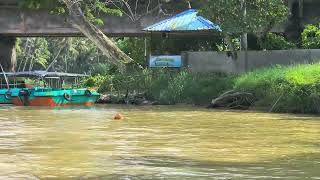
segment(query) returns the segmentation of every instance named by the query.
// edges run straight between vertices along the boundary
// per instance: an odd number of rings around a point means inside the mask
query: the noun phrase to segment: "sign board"
[[[164,55],[162,56],[150,56],[149,65],[149,67],[163,67],[178,68],[182,67],[182,59],[181,55]]]

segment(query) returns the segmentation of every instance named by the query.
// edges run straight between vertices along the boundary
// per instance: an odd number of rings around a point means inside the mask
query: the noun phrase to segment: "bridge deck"
[[[73,28],[70,24],[66,22],[66,18],[62,16],[55,15],[51,15],[46,11],[23,11],[19,10],[16,6],[8,4],[6,5],[0,3],[0,34],[10,36],[81,36],[81,33],[77,29]],[[143,36],[147,34],[141,30],[145,27],[158,21],[162,19],[160,18],[150,16],[143,18],[138,22],[134,22],[129,19],[131,18],[125,17],[105,16],[105,25],[101,28],[104,32],[110,36]]]

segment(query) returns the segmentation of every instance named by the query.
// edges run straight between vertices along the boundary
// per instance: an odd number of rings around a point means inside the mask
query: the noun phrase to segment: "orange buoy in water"
[[[121,113],[117,113],[114,117],[114,120],[123,120],[124,118],[124,117]]]

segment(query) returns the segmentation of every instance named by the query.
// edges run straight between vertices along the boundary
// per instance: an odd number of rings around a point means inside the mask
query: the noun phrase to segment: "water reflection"
[[[59,108],[55,109],[45,108],[2,107],[0,109],[0,179],[17,179],[58,178],[62,179],[71,178],[87,179],[92,178],[115,179],[206,179],[210,178],[219,179],[267,179],[274,178],[297,179],[305,178],[314,179],[320,178],[320,173],[317,169],[320,165],[320,117],[302,116],[248,112],[238,112],[214,111],[189,107],[140,107],[114,106],[98,106],[91,108]],[[112,117],[117,112],[122,112],[126,117],[125,121],[113,121]]]

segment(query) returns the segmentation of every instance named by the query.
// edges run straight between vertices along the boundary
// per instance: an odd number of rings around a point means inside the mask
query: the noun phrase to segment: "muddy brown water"
[[[75,108],[33,108],[6,106],[0,106],[0,179],[130,179],[273,179],[320,179],[320,117],[304,115],[274,114],[254,112],[206,110],[207,109],[184,106],[156,106],[152,107],[108,106],[101,105],[90,108],[79,107]],[[113,115],[118,112],[124,113],[125,120],[119,121],[112,120]]]

